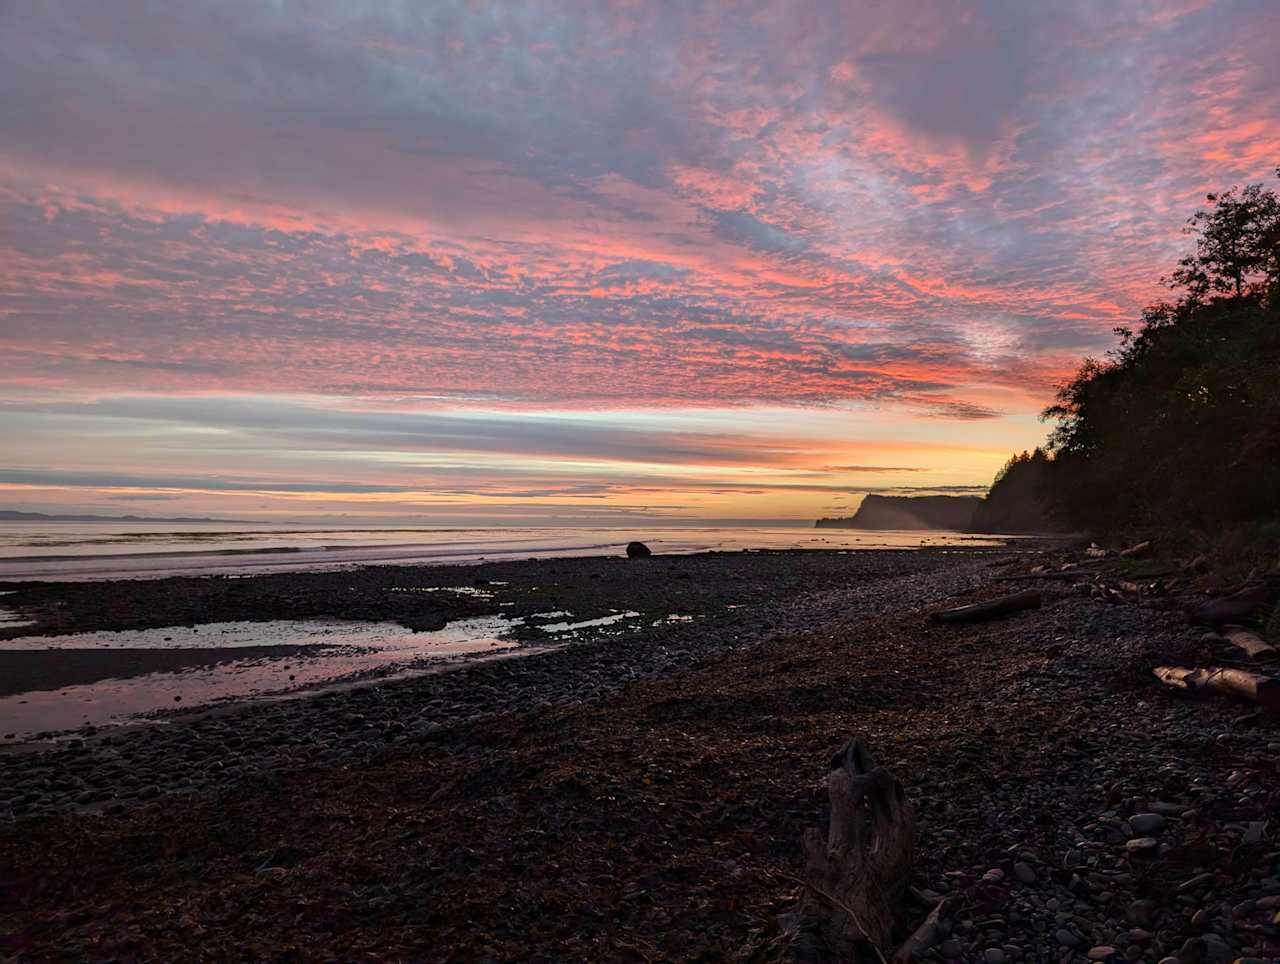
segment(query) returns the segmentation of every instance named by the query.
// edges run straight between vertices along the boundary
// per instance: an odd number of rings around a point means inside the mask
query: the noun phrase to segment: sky
[[[1280,4],[1270,0],[858,0],[846,2],[360,2],[0,2],[0,508],[121,514],[417,521],[434,524],[610,524],[798,520],[851,513],[864,493],[980,493],[1009,455],[1044,439],[1039,413],[1083,357],[1107,352],[1117,325],[1132,324],[1189,243],[1181,228],[1208,191],[1266,179],[1280,160]]]

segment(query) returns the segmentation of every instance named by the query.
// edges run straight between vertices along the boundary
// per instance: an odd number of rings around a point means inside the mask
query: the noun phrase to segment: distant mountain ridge
[[[854,516],[847,518],[825,518],[815,521],[816,528],[849,528],[879,530],[942,529],[968,531],[976,511],[983,500],[976,496],[890,496],[867,494]]]
[[[51,514],[10,510],[0,510],[0,522],[139,522],[162,523],[201,523],[248,524],[248,520],[240,520],[204,517],[148,517],[133,515],[112,516],[89,514]]]

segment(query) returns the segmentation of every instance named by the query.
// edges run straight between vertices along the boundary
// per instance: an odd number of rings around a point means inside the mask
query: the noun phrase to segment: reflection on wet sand
[[[510,633],[524,621],[496,615],[451,622],[439,631],[414,633],[395,623],[367,623],[332,621],[289,621],[222,623],[133,631],[19,638],[0,642],[0,651],[215,649],[232,657],[218,664],[181,672],[153,673],[50,690],[21,693],[0,700],[0,735],[14,739],[40,732],[119,722],[138,714],[301,690],[369,676],[439,669],[447,660],[511,650],[519,645]],[[234,650],[284,645],[306,647],[303,653],[283,657],[234,658]],[[529,646],[523,652],[541,651]]]

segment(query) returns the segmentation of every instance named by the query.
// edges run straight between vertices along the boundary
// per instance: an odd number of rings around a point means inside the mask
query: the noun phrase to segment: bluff
[[[868,494],[853,517],[847,518],[822,518],[815,523],[816,528],[849,528],[883,530],[890,529],[943,529],[964,531],[969,529],[975,511],[982,501],[979,497],[961,496],[923,496],[909,497]]]

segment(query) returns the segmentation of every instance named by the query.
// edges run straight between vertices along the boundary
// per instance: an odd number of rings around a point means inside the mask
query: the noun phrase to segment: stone
[[[1026,862],[1018,862],[1013,865],[1012,870],[1015,877],[1021,882],[1025,884],[1031,884],[1036,882],[1037,878],[1035,871]]]
[[[626,554],[628,558],[642,558],[651,556],[652,552],[647,545],[639,541],[631,541],[626,547]]]
[[[964,947],[961,942],[953,938],[943,942],[940,946],[940,951],[944,958],[953,959],[958,959],[962,957],[964,953]]]
[[[1151,812],[1136,814],[1128,820],[1133,831],[1137,834],[1145,836],[1163,831],[1167,823],[1166,818],[1158,813]]]
[[[1129,905],[1129,918],[1136,924],[1149,924],[1156,915],[1156,901],[1150,900],[1135,900],[1134,903]]]
[[[1230,949],[1224,940],[1216,934],[1209,933],[1197,938],[1190,938],[1183,944],[1178,953],[1178,957],[1182,960],[1183,964],[1198,964],[1203,961],[1207,964],[1225,964],[1233,958]]]
[[[983,959],[987,964],[1005,964],[1007,958],[1003,950],[996,948],[989,948],[984,952]]]
[[[1106,961],[1118,956],[1119,952],[1117,948],[1107,945],[1100,945],[1092,948],[1088,951],[1087,956],[1090,961]]]
[[[1204,942],[1196,938],[1190,938],[1185,941],[1177,953],[1176,958],[1185,964],[1197,964],[1205,959],[1206,950]]]
[[[1065,928],[1061,928],[1056,931],[1055,937],[1058,943],[1064,947],[1073,948],[1078,946],[1079,942],[1078,938],[1069,930]]]
[[[1159,844],[1154,837],[1146,836],[1130,839],[1126,844],[1126,850],[1130,856],[1139,857],[1147,857],[1154,856]]]

